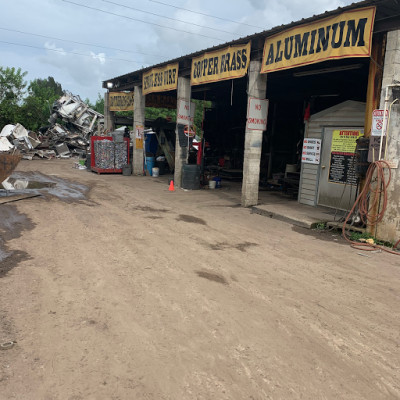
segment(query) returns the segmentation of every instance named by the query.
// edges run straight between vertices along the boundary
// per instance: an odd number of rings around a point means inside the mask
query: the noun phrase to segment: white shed
[[[349,198],[354,197],[355,190],[351,187],[347,188],[339,184],[330,184],[329,191],[321,190],[321,185],[322,179],[327,181],[325,174],[326,169],[330,162],[330,152],[333,129],[358,129],[363,130],[365,117],[365,103],[348,100],[311,116],[305,127],[305,138],[313,138],[322,140],[322,151],[320,164],[316,164],[302,163],[298,201],[303,204],[315,206],[320,205],[337,208],[347,208],[343,204],[339,204],[345,196]],[[349,192],[343,197],[343,191]]]

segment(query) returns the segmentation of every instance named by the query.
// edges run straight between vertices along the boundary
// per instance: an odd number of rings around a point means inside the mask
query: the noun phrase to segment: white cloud
[[[99,60],[100,64],[104,65],[106,61],[105,57],[105,53],[99,53],[97,54],[91,51],[90,53],[93,59],[98,60]]]
[[[85,98],[96,99],[98,92],[102,92],[101,81],[140,69],[144,66],[156,64],[244,36],[307,17],[351,3],[353,0],[320,0],[313,2],[306,2],[298,0],[230,0],[229,3],[215,0],[175,0],[170,4],[222,18],[214,18],[142,0],[135,1],[135,7],[188,22],[178,22],[140,13],[96,0],[88,0],[81,4],[143,20],[149,23],[139,22],[84,8],[57,0],[39,0],[35,2],[28,0],[19,0],[12,2],[4,2],[0,16],[0,27],[74,41],[75,43],[14,32],[0,30],[1,40],[24,45],[22,46],[0,43],[0,65],[20,67],[27,72],[29,80],[51,76],[65,88]],[[229,34],[197,26],[202,25],[230,32]],[[238,21],[253,25],[253,27],[237,24],[223,19]],[[110,47],[135,52],[141,52],[147,54],[129,53],[111,49]],[[115,1],[129,5],[129,0],[117,0]],[[193,32],[197,34],[184,33],[175,29]],[[167,26],[173,29],[161,28],[155,24]],[[106,46],[109,48],[100,48],[92,45]],[[18,27],[14,22],[18,15]],[[211,39],[203,36],[210,36],[218,39]],[[83,55],[71,54],[72,52],[85,54]],[[136,63],[124,61],[133,59]]]
[[[45,41],[44,47],[49,50],[56,52],[64,56],[67,55],[67,54],[63,48],[61,48],[57,47],[54,43],[46,42]]]

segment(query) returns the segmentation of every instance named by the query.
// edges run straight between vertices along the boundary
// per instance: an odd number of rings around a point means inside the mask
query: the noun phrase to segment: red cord
[[[363,223],[372,226],[374,226],[381,222],[384,216],[387,206],[387,189],[391,180],[391,172],[389,164],[383,160],[372,162],[367,171],[365,184],[363,189],[358,196],[352,208],[345,219],[342,229],[343,237],[350,243],[352,247],[360,250],[371,251],[379,249],[395,255],[400,255],[400,253],[389,249],[385,247],[374,244],[356,242],[349,239],[346,233],[346,225],[358,205],[361,219]],[[385,167],[389,173],[389,176],[387,180],[385,178]],[[377,214],[371,214],[370,210],[377,210]],[[398,240],[393,248],[396,248],[400,241]],[[371,198],[373,203],[368,202]],[[380,205],[381,203],[381,210],[379,211]]]

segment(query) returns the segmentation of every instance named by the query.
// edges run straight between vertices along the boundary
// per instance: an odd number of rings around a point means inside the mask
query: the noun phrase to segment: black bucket
[[[132,165],[130,164],[126,165],[125,164],[122,168],[122,175],[125,176],[130,176],[132,173]]]

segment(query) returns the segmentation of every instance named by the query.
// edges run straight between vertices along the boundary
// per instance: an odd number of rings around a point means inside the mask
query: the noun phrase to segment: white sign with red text
[[[378,109],[373,111],[372,116],[372,120],[371,135],[374,136],[386,136],[388,117],[388,110],[386,110],[385,122],[383,117],[384,113],[384,110],[380,109]],[[385,132],[383,132],[383,125],[385,125]]]
[[[257,130],[266,131],[267,127],[268,106],[269,102],[267,99],[262,99],[254,98],[250,97],[248,102],[247,119],[247,129],[253,130]]]
[[[302,163],[318,164],[320,163],[321,147],[321,139],[319,139],[305,138],[303,142],[302,157]]]
[[[177,122],[178,124],[189,125],[193,125],[194,121],[195,112],[195,108],[196,106],[194,102],[189,102],[182,99],[178,101],[178,107]]]

